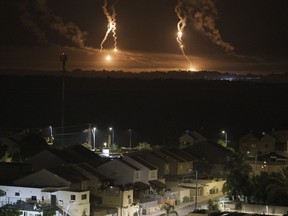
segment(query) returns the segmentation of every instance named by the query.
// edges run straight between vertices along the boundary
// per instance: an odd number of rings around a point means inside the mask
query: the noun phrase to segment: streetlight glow
[[[110,132],[111,130],[111,144],[114,144],[114,130],[111,126],[109,129]],[[109,145],[109,147],[110,147],[110,146]]]
[[[228,136],[226,131],[224,130],[222,130],[222,134],[226,135],[225,136],[225,143],[227,148],[227,140],[228,142],[227,137]]]
[[[96,132],[96,127],[94,127],[92,128],[93,140],[93,149],[91,150],[95,151],[96,143],[96,134],[95,136]]]

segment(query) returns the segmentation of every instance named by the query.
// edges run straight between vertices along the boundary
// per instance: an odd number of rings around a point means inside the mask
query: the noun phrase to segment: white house
[[[191,146],[197,143],[200,143],[206,141],[206,138],[202,136],[202,135],[195,131],[189,132],[191,131],[187,130],[186,133],[179,138],[180,145],[179,146],[180,149],[187,148],[185,147]]]
[[[123,157],[123,160],[141,169],[140,181],[146,184],[148,184],[151,182],[149,181],[157,180],[158,176],[158,168],[139,157],[137,156],[127,156]]]
[[[97,170],[108,178],[113,179],[115,179],[115,184],[118,185],[122,185],[133,184],[140,181],[141,177],[141,169],[134,165],[120,158],[121,159],[115,159],[106,163],[103,164],[97,167]]]
[[[25,210],[27,208],[18,209],[22,211],[22,215],[26,215],[27,211],[29,211],[29,215],[34,216],[39,214],[43,215],[43,207],[48,206],[55,207],[56,215],[70,215],[77,216],[90,215],[90,208],[89,191],[71,191],[59,190],[56,188],[42,188],[32,187],[10,186],[0,185],[0,189],[2,192],[0,198],[0,207],[10,204],[15,205],[21,203],[25,203],[26,206],[31,204],[35,207],[33,209]]]

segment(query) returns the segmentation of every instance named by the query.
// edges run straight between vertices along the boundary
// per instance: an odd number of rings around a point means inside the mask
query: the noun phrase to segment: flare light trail
[[[186,26],[187,17],[181,15],[181,8],[180,10],[181,5],[181,1],[179,1],[175,8],[175,11],[179,20],[179,22],[177,24],[177,35],[176,39],[183,55],[187,60],[189,64],[189,69],[187,70],[192,70],[192,71],[196,70],[192,67],[192,63],[191,61],[185,52],[184,48],[183,39],[182,41],[183,32]]]
[[[107,30],[105,35],[100,45],[100,51],[104,50],[103,49],[104,44],[107,39],[107,38],[112,31],[112,34],[114,42],[114,51],[117,51],[117,40],[116,27],[117,29],[116,22],[116,12],[114,4],[116,4],[113,2],[109,8],[108,6],[108,2],[109,1],[105,0],[104,4],[102,8],[104,13],[106,17],[108,22],[107,26]]]

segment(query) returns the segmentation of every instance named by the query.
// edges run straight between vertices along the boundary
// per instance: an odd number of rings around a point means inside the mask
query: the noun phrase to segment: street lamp
[[[224,130],[222,130],[222,134],[226,135],[225,136],[225,143],[227,147],[227,132]]]
[[[197,205],[198,191],[198,170],[195,170],[195,176],[196,186],[195,201],[195,207],[194,207],[196,211],[197,209]]]
[[[131,150],[132,144],[132,131],[133,130],[129,129],[129,146]]]
[[[96,138],[95,132],[96,134],[96,127],[94,127],[92,128],[93,140],[93,149],[92,149],[94,152],[96,145],[96,140],[95,136]]]
[[[109,129],[109,131],[111,131],[112,135],[111,133],[112,138],[111,136],[111,141],[112,143],[110,144],[114,144],[114,130],[111,126]]]
[[[66,68],[67,56],[63,51],[60,55],[60,60],[62,64],[62,118],[61,122],[62,130],[62,136],[64,133],[65,116],[65,74]]]

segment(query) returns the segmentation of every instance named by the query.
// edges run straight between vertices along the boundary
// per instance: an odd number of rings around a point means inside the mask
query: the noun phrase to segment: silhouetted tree
[[[239,157],[234,157],[229,163],[226,168],[227,173],[226,174],[226,182],[223,187],[223,192],[227,194],[235,200],[239,200],[239,196],[240,197],[246,198],[249,203],[249,199],[251,196],[251,190],[252,184],[251,186],[250,176],[249,176],[252,170],[251,166],[247,163],[245,163],[243,159]]]
[[[274,181],[268,185],[267,186],[267,203],[272,205],[276,205],[287,206],[288,204],[288,199],[287,201],[288,193],[288,169],[287,167],[283,167],[279,173],[272,173],[271,179]]]
[[[1,160],[5,154],[7,150],[7,146],[4,144],[0,142],[0,162]]]
[[[267,185],[272,184],[273,182],[271,178],[271,174],[270,174],[266,172],[261,172],[260,175],[254,175],[251,180],[251,181],[253,188],[253,195],[252,193],[253,201],[256,202],[258,204],[267,204],[268,191],[267,190]]]
[[[4,206],[5,207],[0,208],[0,216],[9,216],[7,215],[12,216],[20,216],[21,214],[22,213],[18,210],[14,209],[9,209]]]

